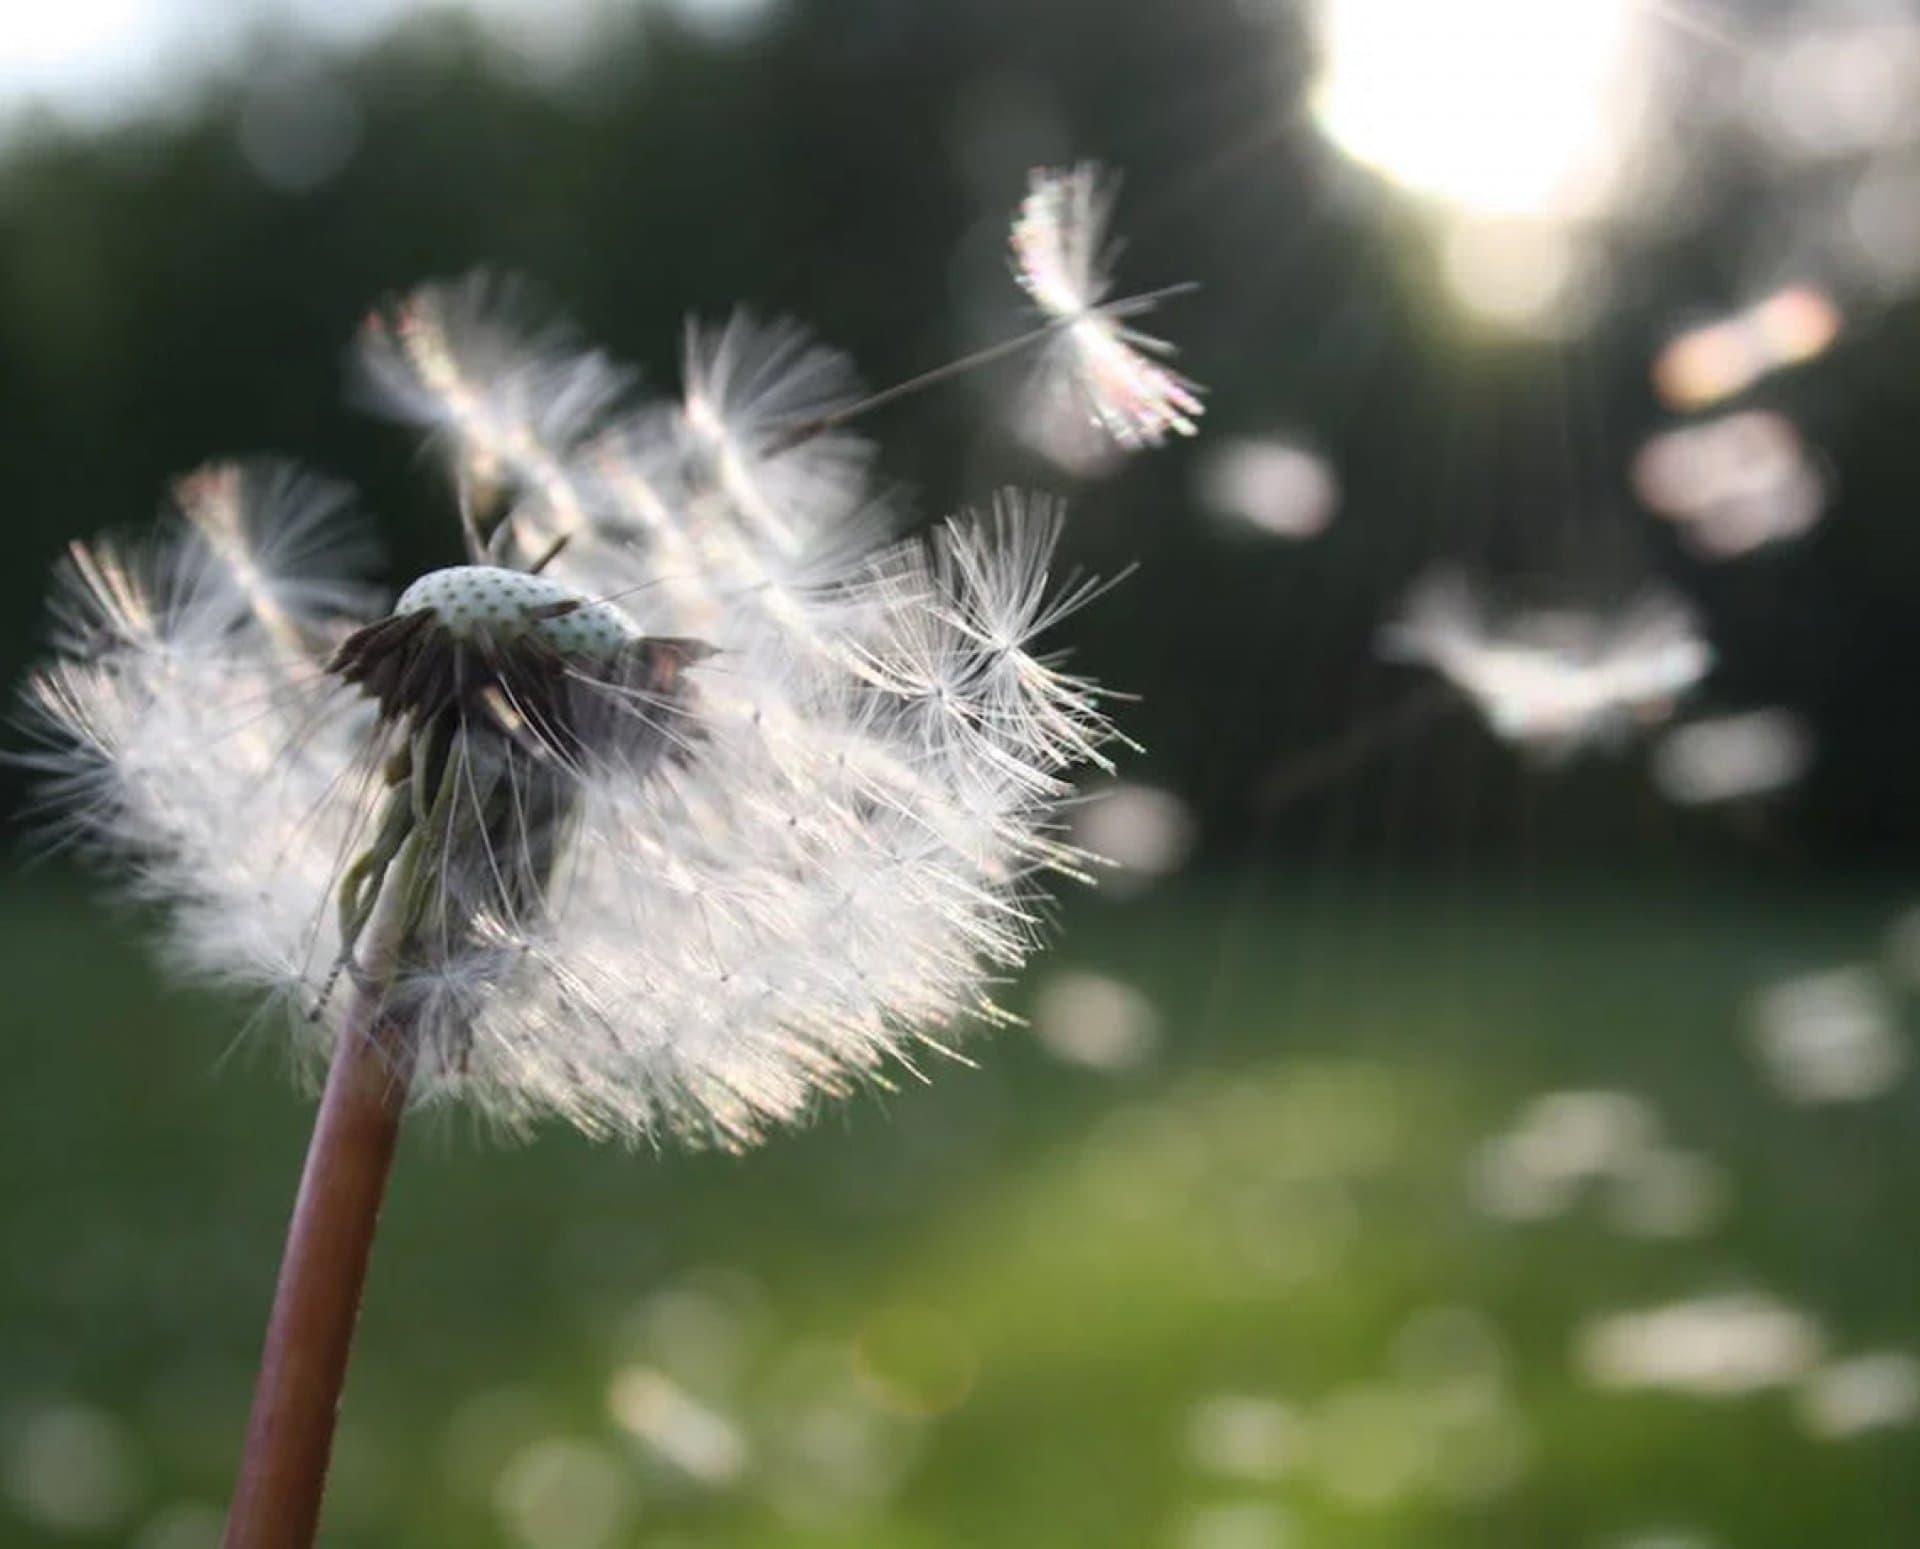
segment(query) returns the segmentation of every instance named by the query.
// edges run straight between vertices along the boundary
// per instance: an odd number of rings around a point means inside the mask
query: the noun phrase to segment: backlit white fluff
[[[543,317],[523,282],[482,270],[452,282],[421,288],[363,326],[355,355],[360,395],[379,411],[426,429],[448,456],[465,499],[485,501],[504,485],[527,497],[558,503],[571,518],[576,489],[565,461],[590,429],[605,422],[634,386],[634,374],[599,351],[584,347],[572,327]]]
[[[44,798],[67,818],[75,841],[132,859],[138,894],[172,905],[172,941],[188,968],[273,988],[291,987],[312,959],[329,957],[323,906],[348,844],[365,771],[355,767],[373,724],[372,708],[337,693],[316,662],[341,629],[344,610],[377,607],[378,593],[363,580],[371,544],[349,515],[339,489],[272,463],[205,469],[183,484],[182,509],[151,540],[75,544],[55,579],[53,660],[31,679],[28,695],[46,737],[35,762],[48,777]],[[272,562],[297,558],[304,570],[283,573]],[[247,501],[243,517],[228,502]]]
[[[1042,873],[1074,864],[1054,825],[1072,767],[1099,758],[1110,733],[1097,690],[1042,654],[1035,640],[1090,591],[1048,585],[1056,513],[1013,495],[918,542],[874,544],[864,444],[790,432],[855,393],[846,363],[785,325],[691,333],[687,397],[677,405],[630,404],[625,373],[549,328],[522,332],[484,308],[492,292],[472,281],[422,290],[368,324],[363,371],[390,409],[432,430],[466,479],[505,513],[496,528],[469,517],[470,586],[486,585],[488,564],[543,565],[540,585],[504,582],[518,632],[562,645],[559,687],[632,722],[631,734],[549,736],[554,708],[506,685],[463,719],[435,823],[483,841],[442,845],[437,914],[386,993],[418,1044],[417,1094],[461,1096],[514,1126],[560,1116],[593,1135],[689,1138],[740,1147],[826,1094],[950,1042],[991,1008],[989,983],[1021,963],[1037,942]],[[341,1013],[340,961],[363,980],[378,966],[335,902],[345,870],[407,796],[403,742],[372,699],[323,669],[345,635],[382,617],[361,576],[362,551],[325,488],[214,469],[188,488],[220,499],[218,521],[178,522],[150,545],[80,547],[59,585],[53,658],[31,686],[47,738],[40,759],[78,837],[134,859],[143,894],[171,905],[171,938],[192,968],[284,994],[324,1046]],[[715,654],[685,653],[692,687],[613,672],[609,652],[639,638],[694,637]],[[547,600],[620,611],[619,630],[536,630]]]
[[[1160,445],[1171,435],[1193,436],[1204,407],[1194,383],[1149,357],[1172,352],[1168,343],[1127,325],[1124,319],[1151,311],[1155,296],[1110,301],[1112,251],[1107,232],[1114,191],[1099,167],[1083,163],[1068,170],[1035,170],[1011,233],[1015,277],[1056,329],[1035,382],[1036,413],[1093,428],[1123,449]]]
[[[1400,618],[1382,634],[1382,654],[1432,667],[1467,696],[1498,735],[1552,758],[1564,757],[1591,743],[1622,735],[1635,725],[1662,721],[1711,668],[1712,653],[1686,607],[1665,593],[1646,593],[1616,616],[1565,612],[1496,616],[1476,590],[1459,574],[1441,573],[1416,588]]]

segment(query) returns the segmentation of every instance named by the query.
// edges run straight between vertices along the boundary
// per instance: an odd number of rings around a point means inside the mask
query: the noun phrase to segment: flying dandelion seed
[[[1663,720],[1709,670],[1713,656],[1684,605],[1664,593],[1647,593],[1615,616],[1584,613],[1517,613],[1499,619],[1463,576],[1443,572],[1418,585],[1399,618],[1382,633],[1380,650],[1389,659],[1417,663],[1434,669],[1466,696],[1497,735],[1554,762],[1594,744],[1620,740],[1636,726]]]
[[[1113,197],[1113,186],[1098,166],[1083,164],[1065,171],[1037,170],[1013,228],[1012,243],[1016,278],[1057,332],[1047,348],[1031,394],[1044,420],[1053,416],[1094,429],[1124,451],[1160,445],[1169,437],[1195,435],[1203,407],[1196,384],[1150,357],[1171,353],[1171,345],[1128,325],[1125,320],[1149,312],[1159,297],[1148,295],[1109,301],[1114,250],[1107,233]]]
[[[58,580],[51,659],[28,686],[47,798],[73,844],[131,861],[136,893],[166,907],[173,951],[190,971],[267,991],[297,1012],[298,1043],[331,1064],[283,1273],[231,1532],[311,1533],[367,1249],[403,1103],[459,1099],[512,1130],[559,1118],[591,1136],[742,1148],[814,1105],[1003,1017],[987,991],[1036,947],[1043,876],[1084,870],[1057,830],[1075,767],[1106,765],[1104,697],[1035,644],[1100,587],[1049,579],[1060,514],[1047,501],[1011,495],[918,541],[879,542],[865,446],[833,421],[862,404],[848,364],[786,323],[689,331],[685,393],[678,405],[635,404],[627,371],[528,310],[519,288],[481,277],[419,290],[367,322],[358,353],[361,388],[389,413],[426,429],[452,466],[467,562],[417,577],[384,612],[367,580],[369,544],[339,490],[273,464],[211,467],[178,487],[179,516],[154,541],[75,544]],[[507,1502],[516,1521],[545,1521],[550,1481],[591,1467],[564,1449],[529,1460]],[[1144,440],[1151,416],[1143,396],[1121,412]]]

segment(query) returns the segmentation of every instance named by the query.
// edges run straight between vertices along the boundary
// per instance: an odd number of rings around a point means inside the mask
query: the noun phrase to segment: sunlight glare
[[[1640,25],[1636,0],[1449,0],[1321,0],[1323,64],[1313,101],[1319,124],[1348,154],[1402,186],[1481,214],[1572,218],[1604,203],[1621,168],[1633,110]]]

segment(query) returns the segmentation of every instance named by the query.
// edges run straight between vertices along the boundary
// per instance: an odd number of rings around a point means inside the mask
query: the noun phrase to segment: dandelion
[[[514,1130],[558,1118],[595,1137],[744,1147],[829,1096],[953,1046],[969,1025],[1002,1020],[988,989],[1036,946],[1043,874],[1076,866],[1056,819],[1077,765],[1106,766],[1102,695],[1035,643],[1095,587],[1049,584],[1059,513],[1013,494],[918,541],[877,543],[864,444],[840,430],[791,431],[858,399],[850,367],[791,327],[742,319],[689,334],[686,391],[677,405],[636,402],[629,374],[561,328],[526,318],[524,295],[489,279],[424,287],[368,321],[358,347],[360,384],[383,410],[428,432],[454,470],[466,563],[420,575],[387,608],[368,580],[372,548],[342,491],[276,464],[218,466],[180,485],[177,514],[153,542],[76,544],[58,581],[52,657],[30,683],[39,764],[70,840],[129,860],[139,895],[167,906],[170,943],[186,968],[268,992],[292,1010],[298,1043],[330,1065],[271,1324],[228,1544],[303,1543],[311,1536],[371,1231],[403,1108],[459,1100]]]
[[[1128,325],[1125,319],[1146,314],[1168,291],[1109,301],[1114,248],[1107,235],[1113,197],[1113,183],[1092,163],[1068,169],[1035,171],[1012,232],[1015,277],[1056,331],[1044,354],[1033,395],[1040,413],[1098,431],[1123,450],[1160,445],[1171,435],[1193,436],[1204,407],[1194,383],[1150,357],[1171,353],[1169,344]]]
[[[1583,613],[1534,613],[1495,619],[1477,592],[1458,574],[1443,573],[1418,586],[1398,620],[1382,634],[1383,655],[1431,667],[1469,699],[1497,735],[1556,760],[1592,744],[1617,738],[1637,724],[1661,720],[1707,674],[1713,657],[1686,608],[1666,594],[1649,591],[1615,617]]]

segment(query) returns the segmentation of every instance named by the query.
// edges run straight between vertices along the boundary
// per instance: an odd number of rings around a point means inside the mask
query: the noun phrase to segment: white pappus
[[[1196,384],[1151,356],[1171,354],[1171,345],[1128,324],[1124,319],[1147,314],[1168,291],[1111,300],[1111,269],[1117,250],[1107,235],[1115,184],[1096,164],[1084,163],[1065,170],[1035,170],[1011,234],[1015,278],[1055,329],[1031,392],[1039,410],[1092,428],[1123,451],[1160,445],[1172,435],[1194,435],[1204,408]]]
[[[48,799],[75,840],[131,861],[140,894],[167,905],[170,939],[187,968],[283,995],[315,1048],[328,1047],[349,993],[375,994],[406,1036],[415,1099],[458,1097],[514,1127],[557,1116],[594,1135],[746,1145],[811,1104],[995,1017],[989,987],[1033,950],[1042,920],[1041,874],[1077,865],[1056,824],[1074,765],[1100,763],[1111,732],[1098,690],[1040,652],[1034,641],[1092,589],[1047,578],[1059,520],[1046,501],[1011,495],[918,541],[884,542],[863,441],[814,423],[858,394],[847,363],[786,324],[689,332],[686,394],[678,404],[635,402],[630,375],[562,329],[523,322],[524,300],[478,279],[425,287],[369,320],[359,345],[362,383],[388,413],[427,430],[455,468],[468,562],[415,580],[389,610],[370,587],[364,533],[334,488],[268,463],[210,469],[181,486],[182,515],[150,542],[76,545],[58,583],[51,657],[29,684]]]

